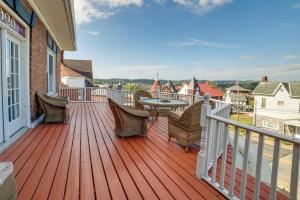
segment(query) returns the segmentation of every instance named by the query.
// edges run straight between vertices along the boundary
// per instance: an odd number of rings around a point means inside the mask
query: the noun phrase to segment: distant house
[[[189,95],[195,95],[197,90],[200,91],[199,84],[198,86],[198,82],[195,78],[194,76],[193,79],[189,82],[191,83],[188,83],[184,82],[181,88],[178,92],[178,94]]]
[[[64,59],[61,68],[61,83],[65,86],[70,87],[81,88],[88,87],[92,87],[93,85],[93,78],[92,61],[90,60],[78,60]]]
[[[226,89],[225,101],[232,104],[233,105],[233,109],[236,110],[237,108],[238,103],[239,105],[239,109],[242,111],[247,111],[249,107],[249,102],[252,97],[253,99],[251,90],[247,89],[237,85],[227,88]]]
[[[202,95],[202,97],[205,93],[209,93],[213,99],[222,99],[223,95],[221,90],[219,88],[215,88],[210,85],[209,82],[209,81],[202,83],[198,83],[194,76],[190,83],[184,83],[178,93],[178,94],[193,95],[191,94],[195,95],[199,90],[199,95]]]
[[[214,87],[212,87],[209,83],[209,81],[203,83],[199,83],[198,85],[200,89],[200,95],[202,96],[207,93],[211,95],[211,98],[221,100],[223,98],[223,94],[221,90],[221,89]]]
[[[151,86],[150,91],[152,94],[157,92],[159,90],[160,92],[161,88],[160,83],[158,76],[158,73],[156,77],[156,78]]]
[[[285,83],[287,82],[268,81],[264,81],[259,83],[253,92],[254,96],[255,103],[254,114],[254,124],[259,127],[270,129],[286,134],[293,135],[300,138],[300,82],[293,82]]]
[[[178,92],[174,84],[170,81],[169,81],[166,83],[161,85],[161,92],[169,94],[172,93],[176,93]]]

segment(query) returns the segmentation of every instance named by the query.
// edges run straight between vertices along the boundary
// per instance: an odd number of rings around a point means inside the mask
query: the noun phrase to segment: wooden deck
[[[13,161],[17,184],[18,199],[70,199],[74,200],[79,199],[177,199],[226,199],[206,182],[195,177],[196,154],[199,150],[196,146],[191,153],[187,153],[173,141],[167,142],[167,120],[162,118],[152,127],[147,138],[133,137],[126,139],[120,139],[116,137],[113,130],[114,126],[113,118],[107,103],[72,103],[70,111],[71,119],[68,125],[59,124],[41,125],[34,129],[31,129],[0,155],[0,161]],[[252,191],[247,189],[247,197],[251,199]],[[227,162],[230,164],[231,151],[229,151],[229,158]],[[228,171],[227,175],[230,174],[230,166],[227,166]],[[238,186],[235,191],[239,192]]]

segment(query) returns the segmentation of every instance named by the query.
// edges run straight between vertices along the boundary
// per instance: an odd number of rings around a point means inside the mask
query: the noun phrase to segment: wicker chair
[[[45,94],[43,94],[39,92],[37,92],[38,99],[40,103],[45,115],[44,120],[45,123],[60,122],[62,122],[67,123],[69,119],[68,106],[69,108],[69,101],[67,97],[52,97]]]
[[[119,105],[112,100],[112,99],[108,98],[109,105],[113,114],[115,121],[115,132],[118,136],[123,138],[124,137],[132,136],[136,135],[145,136],[147,135],[147,121],[146,121],[149,117],[149,113],[146,111],[139,110],[135,110],[130,108]]]
[[[135,105],[135,109],[140,110],[144,110],[144,105],[140,104],[139,101],[141,97],[144,97],[152,99],[152,95],[148,92],[144,90],[137,90],[134,94],[133,96]]]
[[[168,130],[169,142],[172,136],[173,137],[177,139],[178,144],[179,144],[185,147],[185,151],[188,152],[190,146],[194,143],[200,140],[201,136],[200,118],[201,114],[201,108],[204,101],[200,101],[190,106],[185,110],[181,116],[180,116],[174,112],[169,112],[168,117]],[[210,101],[211,107],[214,108],[216,104],[212,101]]]

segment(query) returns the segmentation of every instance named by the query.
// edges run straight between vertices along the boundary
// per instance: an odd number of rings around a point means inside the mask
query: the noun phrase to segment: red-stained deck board
[[[31,129],[0,155],[0,161],[12,161],[14,165],[18,191],[18,199],[129,199],[226,199],[222,195],[206,182],[195,177],[195,170],[196,160],[199,147],[195,146],[191,149],[191,153],[185,153],[183,149],[177,145],[175,140],[168,142],[167,118],[160,118],[151,129],[147,138],[139,137],[133,137],[125,139],[118,138],[114,132],[114,120],[107,103],[81,102],[70,104],[70,124],[61,124],[39,125],[36,129]],[[232,149],[228,149],[225,186],[229,188],[230,168],[232,156]],[[246,193],[248,199],[253,196],[253,179],[249,178],[250,182]],[[237,169],[236,193],[239,194],[241,172]],[[266,198],[269,187],[262,184],[261,198]],[[221,159],[218,167],[217,179],[219,180]]]

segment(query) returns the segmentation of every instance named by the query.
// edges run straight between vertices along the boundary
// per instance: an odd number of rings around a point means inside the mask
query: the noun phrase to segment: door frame
[[[57,64],[56,57],[56,53],[54,52],[48,47],[47,50],[47,94],[49,95],[53,95],[55,96],[57,91],[56,90],[56,72]],[[49,64],[49,55],[51,55],[53,59],[52,63],[53,67],[52,65],[53,71],[53,83],[52,87],[54,88],[54,91],[49,91],[51,86],[50,85],[49,68],[50,67]]]
[[[1,68],[6,67],[6,45],[7,35],[9,34],[14,37],[20,40],[20,72],[21,76],[20,77],[22,82],[21,87],[22,93],[20,93],[22,104],[22,108],[19,110],[22,110],[21,117],[22,115],[22,122],[23,126],[28,128],[31,126],[30,103],[30,76],[29,72],[30,46],[30,28],[12,9],[7,6],[4,2],[0,1],[0,5],[14,18],[21,24],[25,27],[26,32],[25,35],[25,39],[16,33],[9,27],[5,24],[1,22],[0,23],[1,39],[0,37],[1,51]],[[4,90],[2,89],[7,87],[6,82],[3,78],[0,84],[1,89],[0,91],[2,95],[0,103],[2,108],[0,115],[3,116],[3,122],[2,120],[4,139],[4,143],[8,143],[15,135],[8,136],[7,132],[8,128],[8,114],[5,110],[4,105],[7,105],[7,99],[6,94],[3,94]],[[6,75],[2,69],[1,72],[1,77],[5,77]]]

